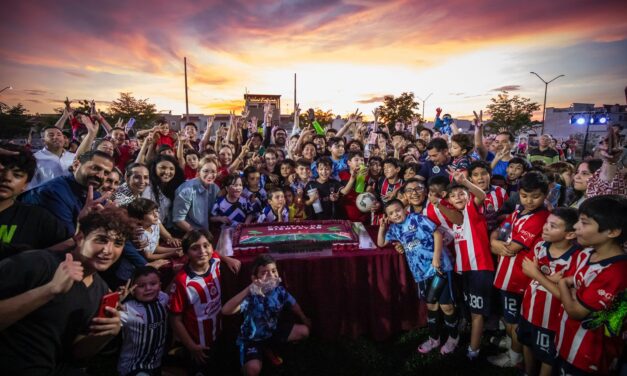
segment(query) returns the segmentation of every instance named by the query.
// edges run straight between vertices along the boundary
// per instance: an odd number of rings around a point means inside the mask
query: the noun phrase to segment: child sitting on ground
[[[161,369],[161,360],[164,354],[168,330],[167,325],[167,313],[168,295],[161,291],[161,283],[158,271],[149,265],[136,270],[130,284],[130,296],[123,302],[119,317],[122,324],[122,342],[118,366],[118,371],[122,376],[133,375],[160,375]]]
[[[277,365],[282,363],[282,359],[274,355],[271,347],[275,344],[298,341],[308,338],[311,325],[311,321],[304,313],[292,295],[281,284],[275,260],[270,255],[260,255],[253,261],[251,277],[252,283],[223,305],[222,311],[223,315],[232,315],[242,311],[243,321],[237,342],[240,350],[240,361],[244,375],[258,375],[261,371],[264,354],[269,357],[272,362]],[[296,324],[291,321],[278,321],[282,312],[288,306],[303,324]]]
[[[379,247],[384,247],[392,241],[399,241],[405,254],[408,265],[418,286],[420,298],[425,300],[435,292],[428,293],[430,289],[435,288],[433,284],[436,275],[443,280],[444,285],[439,292],[439,296],[434,295],[431,301],[427,301],[427,310],[429,337],[416,351],[425,354],[439,347],[442,333],[439,332],[439,309],[443,312],[445,326],[447,329],[448,339],[439,351],[444,355],[454,352],[459,340],[452,290],[450,283],[452,277],[451,273],[453,269],[452,263],[447,252],[443,252],[442,234],[436,230],[436,225],[420,213],[408,213],[400,200],[394,199],[385,204],[385,215],[379,228],[377,243]],[[391,224],[386,233],[387,224]]]

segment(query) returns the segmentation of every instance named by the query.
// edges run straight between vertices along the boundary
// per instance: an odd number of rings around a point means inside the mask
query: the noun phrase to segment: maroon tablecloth
[[[339,253],[328,256],[310,255],[278,260],[277,265],[285,286],[296,299],[313,322],[312,335],[320,338],[332,340],[342,336],[352,337],[365,336],[377,340],[384,340],[401,331],[425,325],[426,315],[424,304],[420,304],[416,294],[416,286],[403,256],[391,249],[378,249]],[[250,284],[250,265],[254,257],[240,257],[242,268],[236,277],[226,269],[222,275],[223,295],[225,301]],[[235,337],[242,319],[238,316],[224,318],[224,330],[228,337]]]

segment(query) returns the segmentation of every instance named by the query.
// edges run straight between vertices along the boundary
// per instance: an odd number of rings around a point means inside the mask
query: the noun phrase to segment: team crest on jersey
[[[486,206],[486,212],[489,213],[493,213],[495,212],[495,208],[493,204],[492,203],[488,203]]]
[[[545,264],[540,266],[540,271],[545,275],[549,275],[551,274],[551,270],[549,265],[548,265]]]

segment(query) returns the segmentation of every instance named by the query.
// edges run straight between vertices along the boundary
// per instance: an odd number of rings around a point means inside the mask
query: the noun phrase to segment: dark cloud
[[[26,90],[22,90],[27,94],[28,94],[32,96],[41,96],[49,93],[48,91],[35,89],[28,89]]]
[[[357,103],[363,104],[367,104],[374,103],[383,102],[385,95],[381,96],[373,96],[369,98],[360,100],[357,100]]]
[[[521,86],[519,85],[507,85],[499,87],[490,90],[494,92],[503,91],[517,91],[521,90]]]

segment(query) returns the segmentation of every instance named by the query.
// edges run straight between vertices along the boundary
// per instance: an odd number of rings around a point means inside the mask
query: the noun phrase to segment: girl
[[[264,174],[265,178],[266,176],[264,187],[269,186],[267,185],[271,184],[275,186],[278,186],[279,182],[278,163],[277,165],[278,160],[276,151],[273,149],[269,149],[265,151],[264,158],[265,163]]]
[[[150,187],[143,192],[142,197],[147,198],[157,203],[159,208],[159,219],[166,227],[171,228],[171,217],[172,203],[174,199],[176,189],[185,181],[184,172],[173,157],[160,155],[151,162],[149,168],[149,175]]]
[[[588,181],[592,176],[602,165],[602,160],[598,159],[592,159],[585,161],[581,162],[577,168],[577,171],[573,179],[573,188],[575,192],[575,201],[570,204],[570,207],[578,208],[581,203],[587,198],[586,193],[588,185]]]
[[[374,187],[379,179],[381,178],[382,174],[382,164],[383,160],[377,156],[368,158],[368,174],[366,178],[366,186],[375,188]]]
[[[247,198],[242,196],[242,192],[243,188],[242,179],[238,174],[230,174],[224,179],[223,183],[226,190],[226,195],[218,198],[211,213],[210,222],[223,223],[223,226],[235,226],[242,223],[251,223],[253,219],[253,207]]]
[[[302,154],[302,158],[311,163],[315,160],[316,160],[317,155],[317,151],[316,146],[313,142],[307,142],[303,147]]]
[[[101,187],[100,188],[100,192],[104,194],[104,193],[109,192],[115,192],[119,186],[122,179],[122,174],[118,168],[114,167],[107,177],[105,178]]]

